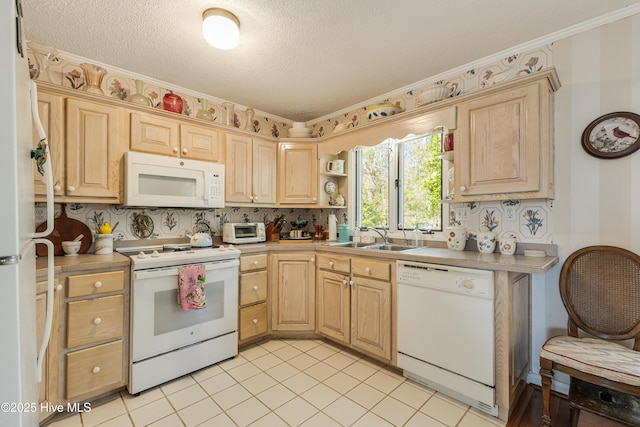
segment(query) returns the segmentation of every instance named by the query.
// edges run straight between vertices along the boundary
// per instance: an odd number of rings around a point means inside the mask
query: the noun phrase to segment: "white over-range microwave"
[[[224,208],[224,165],[201,161],[175,158],[136,152],[126,152],[125,157],[125,183],[124,206],[158,207]]]

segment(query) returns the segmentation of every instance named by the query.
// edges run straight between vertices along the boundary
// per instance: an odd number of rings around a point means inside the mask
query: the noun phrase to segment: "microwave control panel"
[[[217,172],[211,173],[210,182],[210,199],[215,200],[221,200],[224,196],[224,183],[223,174]]]

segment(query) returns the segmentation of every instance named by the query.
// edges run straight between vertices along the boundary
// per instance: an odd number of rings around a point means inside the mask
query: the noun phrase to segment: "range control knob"
[[[160,255],[158,251],[156,250],[155,249],[151,255],[151,257],[158,258],[156,257],[160,257]]]
[[[146,255],[142,250],[137,256],[138,259],[145,259],[146,257]]]

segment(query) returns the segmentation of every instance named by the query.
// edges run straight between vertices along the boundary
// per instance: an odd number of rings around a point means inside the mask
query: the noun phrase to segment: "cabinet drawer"
[[[253,273],[246,273],[241,275],[240,280],[240,305],[242,306],[265,300],[267,297],[267,274],[266,270]]]
[[[367,259],[362,259],[354,258],[352,261],[352,274],[372,278],[383,280],[390,280],[391,272],[391,267],[389,263]]]
[[[85,296],[89,296],[124,290],[124,271],[113,271],[111,272],[104,272],[92,274],[72,276],[68,276],[68,297],[71,298]]]
[[[77,346],[99,342],[109,339],[118,338],[122,336],[123,328],[123,295],[118,295],[114,296],[71,302],[67,304],[68,309],[67,348],[72,348]]]
[[[83,395],[110,385],[118,386],[123,383],[123,342],[121,340],[110,343],[101,345],[78,351],[66,354],[66,399],[71,400],[75,397]]]
[[[321,269],[349,274],[350,272],[350,258],[332,256],[322,255],[317,256],[318,267]]]
[[[240,309],[240,335],[239,339],[242,340],[266,333],[267,329],[267,303],[262,303]]]
[[[267,267],[267,254],[259,254],[257,255],[244,256],[240,257],[240,271],[244,272],[245,271],[249,271],[254,270],[263,269]]]

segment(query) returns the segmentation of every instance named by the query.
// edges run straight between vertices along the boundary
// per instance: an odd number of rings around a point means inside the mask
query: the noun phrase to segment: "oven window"
[[[197,188],[197,180],[194,178],[187,178],[177,177],[146,174],[140,174],[138,180],[139,192],[143,195],[177,196],[187,197],[185,196],[196,196]]]
[[[218,281],[216,282],[207,282],[205,286],[206,302],[206,308],[187,311],[183,311],[177,304],[177,289],[154,292],[154,336],[157,336],[191,327],[196,325],[205,323],[224,318],[224,281]]]
[[[237,238],[256,237],[257,237],[257,232],[256,228],[258,228],[254,225],[250,226],[237,226],[236,224],[235,229],[235,233]]]

